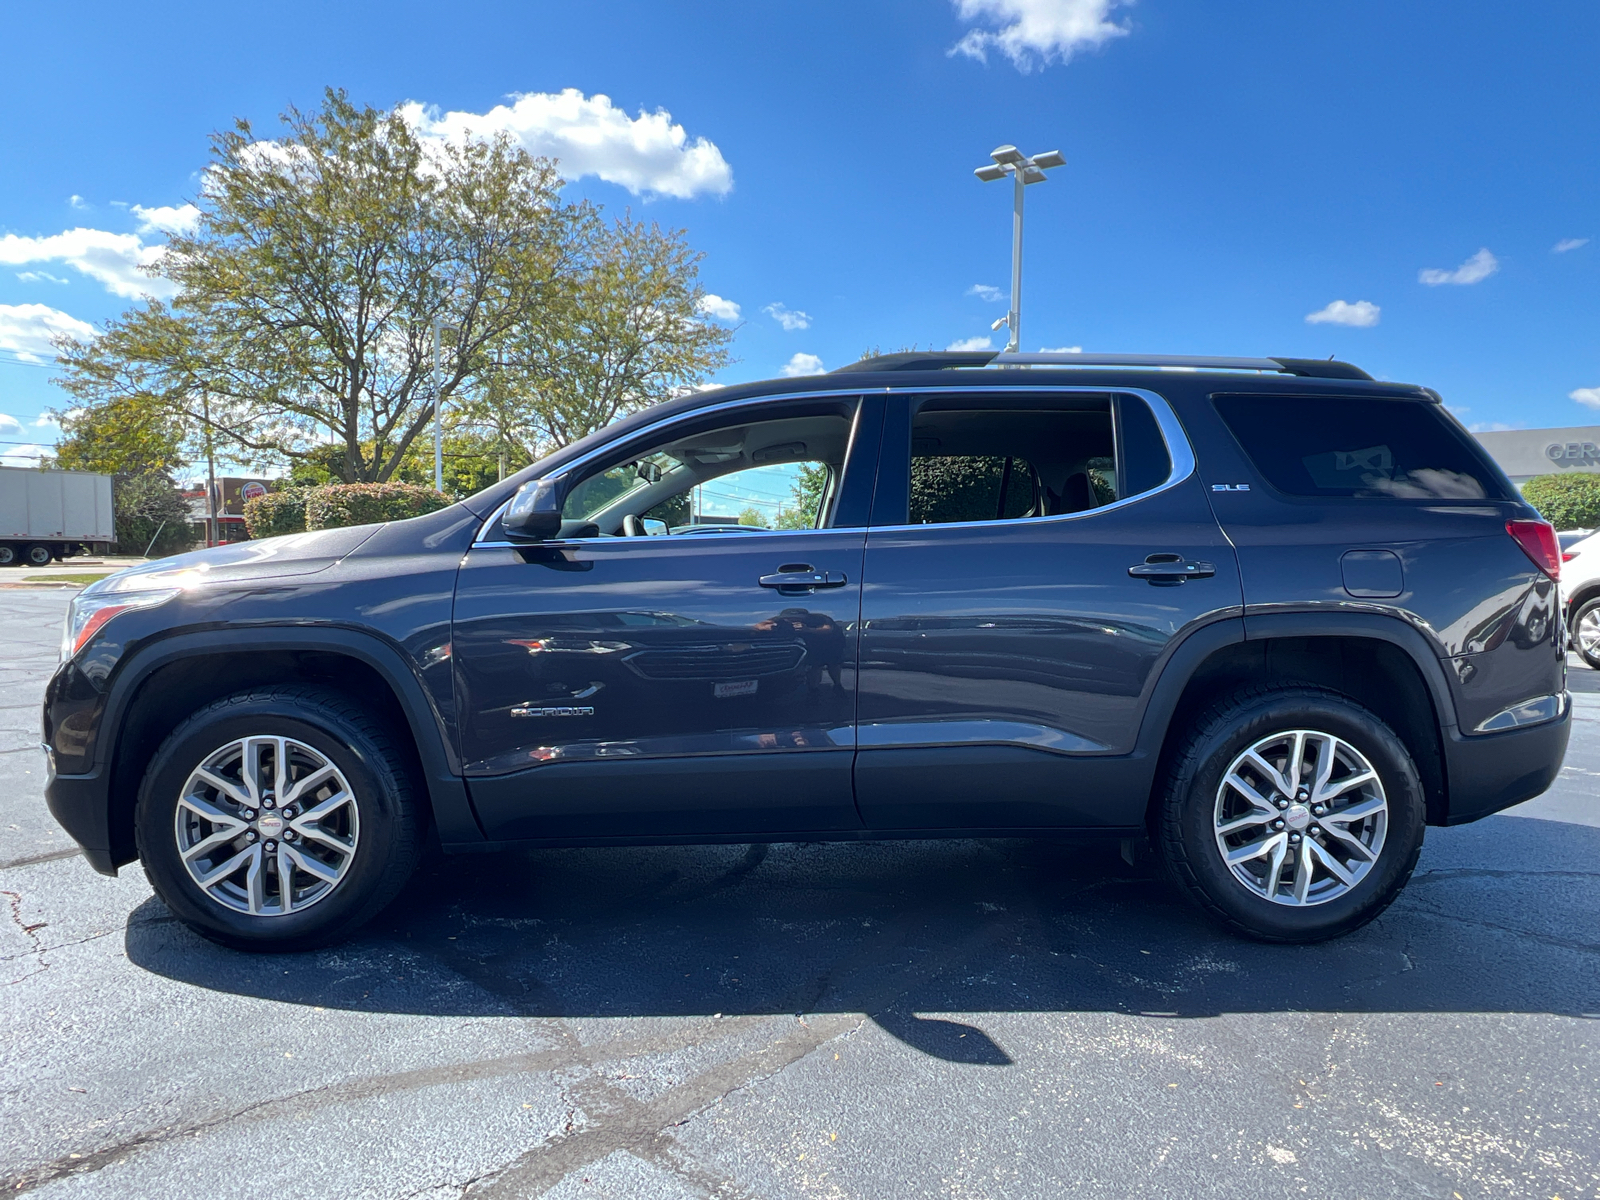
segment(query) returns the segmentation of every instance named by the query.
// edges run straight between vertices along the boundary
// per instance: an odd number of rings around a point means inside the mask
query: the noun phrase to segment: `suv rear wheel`
[[[236,948],[269,951],[310,949],[346,937],[394,898],[414,868],[420,843],[420,817],[403,757],[385,729],[339,695],[295,685],[237,693],[207,706],[179,725],[156,752],[141,786],[135,821],[139,853],[152,886],[176,916],[205,937]]]
[[[1417,770],[1404,744],[1374,714],[1335,692],[1309,687],[1239,692],[1198,719],[1176,756],[1159,815],[1158,847],[1170,877],[1208,912],[1238,932],[1269,942],[1313,942],[1352,931],[1384,911],[1409,879],[1424,840],[1425,802]]]

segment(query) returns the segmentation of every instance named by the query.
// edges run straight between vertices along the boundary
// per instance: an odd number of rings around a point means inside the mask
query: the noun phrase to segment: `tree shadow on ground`
[[[1422,863],[1402,899],[1375,923],[1349,937],[1313,946],[1268,946],[1232,938],[1174,895],[1149,866],[1125,866],[1114,843],[1012,840],[545,850],[448,858],[425,867],[399,901],[349,944],[302,955],[250,955],[214,947],[182,927],[153,898],[132,914],[125,933],[128,959],[146,970],[200,987],[292,1003],[378,1012],[466,1016],[630,1017],[861,1012],[909,1044],[949,1061],[1006,1064],[1004,1052],[972,1026],[930,1015],[1010,1011],[1102,1011],[1185,1017],[1264,1011],[1489,1011],[1597,1014],[1600,1002],[1600,828],[1499,816],[1460,830],[1431,830]]]

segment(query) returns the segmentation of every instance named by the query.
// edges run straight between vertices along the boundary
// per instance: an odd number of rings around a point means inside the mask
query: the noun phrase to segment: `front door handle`
[[[1182,561],[1179,556],[1170,554],[1153,554],[1148,557],[1145,562],[1128,567],[1128,576],[1135,578],[1141,578],[1154,586],[1178,586],[1190,579],[1213,577],[1217,570],[1213,563],[1202,561]]]
[[[783,592],[796,591],[809,591],[819,588],[835,588],[844,586],[849,582],[843,573],[816,570],[808,567],[786,569],[760,577],[759,582],[762,587],[778,589]]]

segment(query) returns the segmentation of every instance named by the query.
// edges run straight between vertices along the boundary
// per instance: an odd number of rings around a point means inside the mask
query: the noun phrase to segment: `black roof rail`
[[[1034,353],[937,351],[933,352],[905,352],[865,358],[835,369],[831,373],[922,371],[955,368],[979,368],[987,366],[1143,367],[1157,369],[1206,369],[1273,372],[1312,378],[1371,380],[1371,376],[1359,368],[1343,361],[1281,357],[1263,358],[1134,354],[1112,354],[1054,351]]]
[[[1285,372],[1302,377],[1361,380],[1373,380],[1372,376],[1360,368],[1346,362],[1330,359],[1309,359],[1274,356],[1274,361],[1280,363]]]
[[[903,352],[867,357],[834,369],[830,373],[878,372],[920,370],[986,366],[996,355],[998,351],[970,352]]]

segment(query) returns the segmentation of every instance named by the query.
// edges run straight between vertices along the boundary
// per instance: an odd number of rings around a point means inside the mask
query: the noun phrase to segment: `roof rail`
[[[1191,370],[1197,369],[1272,372],[1304,377],[1369,380],[1373,377],[1352,364],[1331,360],[1278,357],[1270,358],[1091,353],[1059,351],[1031,353],[979,352],[909,352],[866,358],[836,369],[833,373],[913,371],[992,366],[1120,367]]]
[[[834,369],[830,373],[878,372],[883,371],[931,370],[966,367],[984,367],[995,357],[995,351],[971,352],[935,352],[903,352],[867,357]]]

